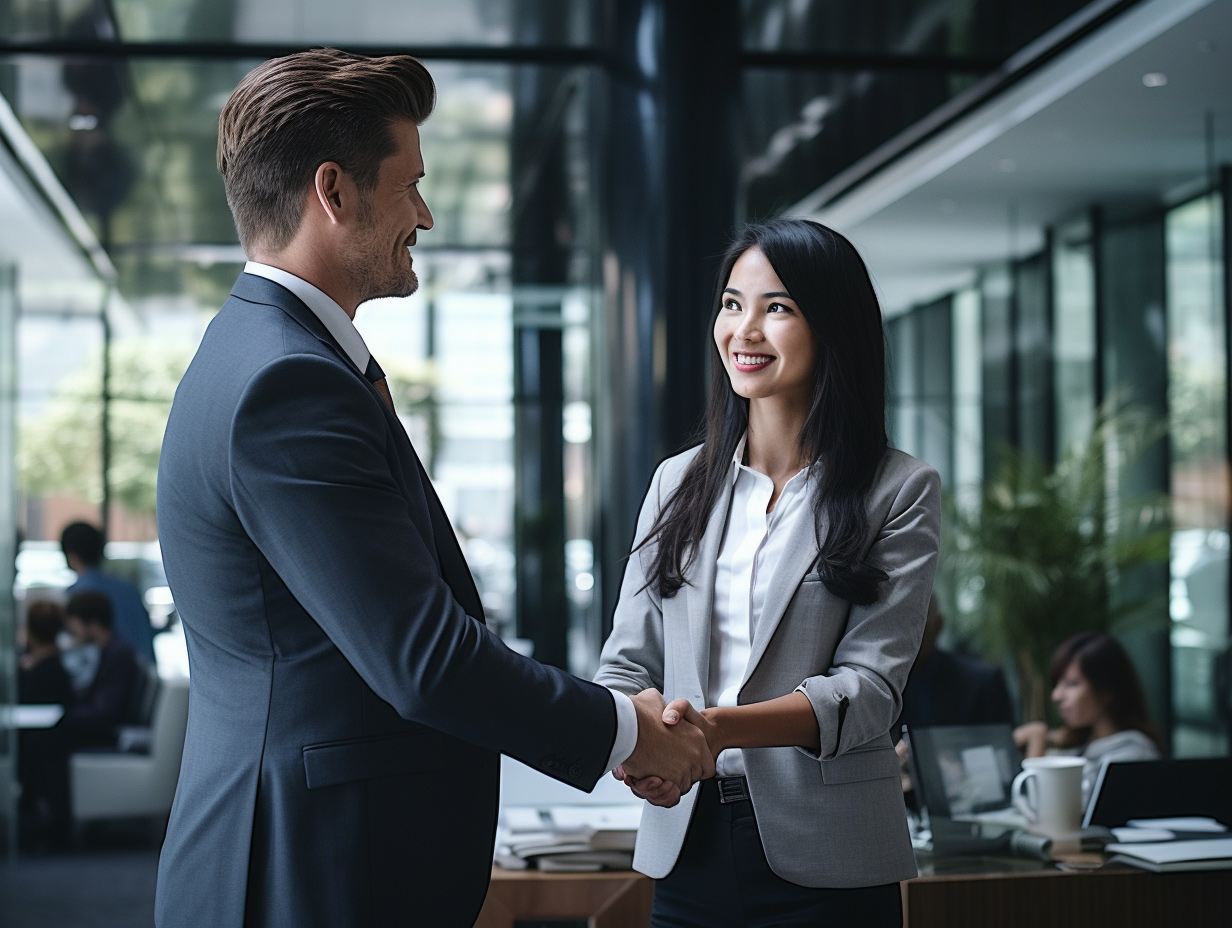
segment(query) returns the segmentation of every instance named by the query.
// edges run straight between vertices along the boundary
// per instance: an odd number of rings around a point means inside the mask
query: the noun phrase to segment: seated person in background
[[[983,661],[943,650],[935,645],[944,623],[935,595],[929,599],[928,613],[919,652],[903,693],[903,709],[898,722],[913,727],[1002,723],[1013,724],[1014,716],[1009,693],[1001,670]]]
[[[153,630],[142,595],[134,584],[104,572],[101,568],[105,543],[103,533],[94,526],[84,522],[75,522],[65,527],[61,536],[61,546],[69,567],[78,574],[78,579],[67,591],[70,595],[89,590],[105,593],[112,605],[113,623],[116,634],[127,643],[133,651],[151,665],[155,663],[153,640]]]
[[[18,778],[21,785],[19,808],[19,831],[21,846],[26,849],[48,847],[55,850],[67,846],[70,832],[69,789],[67,770],[68,745],[60,728],[24,729],[18,732]],[[21,704],[70,706],[73,701],[72,683],[60,662],[56,639],[64,627],[63,611],[56,602],[45,601],[29,604],[26,620],[26,650],[19,663],[18,698]]]
[[[1015,730],[1014,739],[1028,757],[1040,756],[1053,750],[1077,753],[1087,761],[1083,784],[1084,801],[1088,798],[1102,764],[1112,761],[1154,760],[1160,757],[1157,733],[1149,714],[1141,686],[1132,664],[1123,647],[1110,635],[1093,631],[1074,634],[1057,648],[1051,659],[1050,676],[1054,687],[1051,695],[1062,721],[1061,728],[1049,730],[1043,721],[1028,722]]]
[[[19,662],[18,701],[23,704],[58,704],[67,706],[74,700],[71,682],[61,662],[57,638],[64,627],[63,609],[56,602],[43,601],[30,604],[27,610],[26,627],[26,649]]]
[[[130,646],[114,633],[111,603],[106,594],[96,591],[74,593],[65,609],[67,627],[77,641],[93,643],[99,648],[99,666],[90,685],[66,713],[60,724],[65,731],[72,747],[114,747],[117,740],[117,728],[125,719],[139,674],[138,659]]]
[[[930,599],[919,652],[903,693],[903,708],[894,730],[896,737],[904,724],[911,728],[945,725],[969,725],[999,723],[1014,724],[1014,713],[1003,673],[1000,669],[983,661],[937,648],[936,642],[945,622],[934,594]],[[907,771],[908,749],[905,741],[899,741],[895,746],[903,767],[902,782],[904,791],[910,793],[913,788]]]

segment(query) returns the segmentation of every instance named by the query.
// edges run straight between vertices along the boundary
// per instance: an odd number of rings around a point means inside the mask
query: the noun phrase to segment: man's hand
[[[657,690],[649,689],[631,697],[638,715],[638,739],[633,754],[613,773],[631,787],[635,794],[656,804],[668,807],[673,806],[700,780],[714,775],[714,757],[703,733],[693,724],[669,725],[664,723],[665,701]]]

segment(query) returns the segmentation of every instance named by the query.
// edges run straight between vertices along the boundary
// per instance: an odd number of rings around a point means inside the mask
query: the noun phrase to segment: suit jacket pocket
[[[899,760],[893,748],[879,748],[871,750],[850,752],[832,759],[819,761],[823,782],[829,785],[855,782],[899,775]]]
[[[310,790],[373,778],[404,775],[449,768],[450,743],[457,743],[443,733],[427,728],[396,733],[305,745],[302,750],[307,786]]]

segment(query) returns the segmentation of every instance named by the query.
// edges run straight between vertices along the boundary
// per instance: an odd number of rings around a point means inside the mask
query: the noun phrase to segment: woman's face
[[[811,402],[817,353],[812,332],[798,305],[790,296],[761,249],[754,247],[745,251],[733,264],[714,326],[714,338],[734,391],[747,399],[784,398],[807,405]]]
[[[1105,710],[1103,703],[1082,672],[1077,659],[1071,661],[1053,689],[1051,696],[1066,727],[1073,729],[1081,729],[1090,727],[1103,717]]]

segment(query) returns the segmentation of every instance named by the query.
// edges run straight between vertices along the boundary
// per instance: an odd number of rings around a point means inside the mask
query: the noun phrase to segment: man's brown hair
[[[266,61],[247,75],[231,95],[220,114],[217,161],[240,240],[249,256],[258,247],[276,252],[288,244],[300,226],[306,190],[320,164],[335,161],[365,194],[376,185],[380,162],[395,151],[389,124],[404,117],[420,124],[430,116],[435,104],[435,85],[423,64],[411,56],[364,57],[325,47]]]

